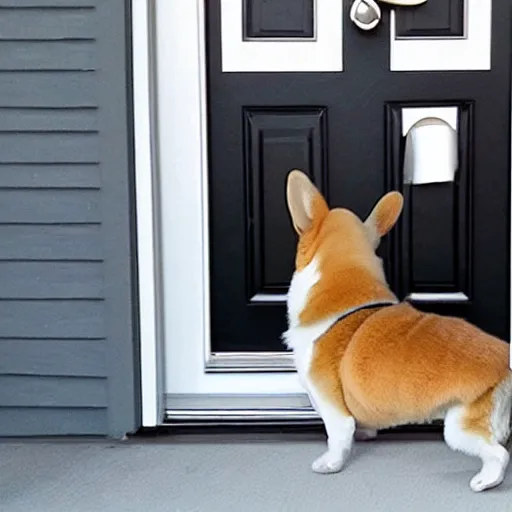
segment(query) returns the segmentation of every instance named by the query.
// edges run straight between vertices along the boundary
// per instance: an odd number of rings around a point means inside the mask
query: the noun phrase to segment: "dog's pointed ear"
[[[375,246],[378,246],[380,239],[390,231],[396,223],[402,211],[404,199],[403,201],[403,195],[398,192],[394,191],[388,193],[381,198],[375,206],[367,218],[364,223],[368,230]]]
[[[292,170],[287,177],[286,194],[287,204],[294,228],[299,235],[309,229],[313,222],[322,221],[328,213],[329,209],[327,203],[322,195],[304,172],[297,170]]]

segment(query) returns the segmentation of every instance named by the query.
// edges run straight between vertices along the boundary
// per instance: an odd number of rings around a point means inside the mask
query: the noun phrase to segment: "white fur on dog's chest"
[[[307,305],[309,294],[311,290],[321,277],[316,259],[313,259],[303,270],[295,272],[292,278],[289,289],[287,301],[288,313],[288,330],[283,334],[283,338],[288,347],[293,350],[295,364],[298,375],[302,385],[307,389],[307,377],[314,351],[314,342],[325,333],[336,320],[336,316],[330,317],[310,325],[302,326],[299,318],[301,313]]]

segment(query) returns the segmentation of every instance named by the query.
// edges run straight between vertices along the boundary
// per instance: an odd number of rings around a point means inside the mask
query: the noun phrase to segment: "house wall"
[[[81,434],[121,436],[139,426],[139,382],[137,370],[136,327],[134,323],[134,260],[131,139],[129,11],[124,0],[0,0],[0,434],[6,436]]]

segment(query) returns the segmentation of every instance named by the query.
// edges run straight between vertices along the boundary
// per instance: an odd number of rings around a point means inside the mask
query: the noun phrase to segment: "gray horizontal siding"
[[[11,436],[56,435],[94,435],[103,436],[109,429],[107,409],[73,408],[41,408],[5,407],[0,409],[0,422],[2,435]]]
[[[25,223],[48,224],[55,223],[60,224],[67,223],[71,224],[82,223],[97,223],[101,221],[100,192],[93,190],[32,190],[16,190],[0,191],[0,217],[3,223]]]
[[[14,0],[8,8],[4,3],[0,3],[0,41],[10,41],[25,40],[34,41],[39,40],[43,41],[76,40],[94,40],[97,34],[94,19],[90,14],[90,10],[86,8],[65,9],[57,10],[44,8],[42,3],[39,3],[39,8],[23,8],[23,0]]]
[[[96,74],[92,72],[69,71],[62,73],[58,73],[50,71],[40,71],[36,73],[18,71],[3,74],[0,83],[0,108],[12,106],[35,108],[58,108],[97,107],[96,93],[98,78]]]
[[[0,377],[0,407],[37,407],[70,408],[78,407],[99,408],[106,408],[108,403],[106,378],[87,378],[63,377],[6,375]]]
[[[37,226],[31,225],[0,225],[0,260],[89,260],[98,261],[103,259],[103,254],[101,225],[82,225],[41,225]]]
[[[62,188],[89,189],[99,189],[101,186],[101,174],[99,164],[66,164],[44,163],[24,163],[22,164],[4,164],[0,166],[0,188],[6,189],[27,188],[43,189],[48,188],[58,189]]]
[[[96,8],[96,0],[0,0],[0,9],[7,8],[30,9],[53,8],[57,9],[62,8],[68,11],[75,9],[80,9],[84,7],[89,8]]]
[[[36,70],[69,70],[92,71],[97,67],[94,41],[4,41],[0,40],[3,52],[0,52],[0,71]]]
[[[0,108],[0,133],[5,131],[26,132],[43,132],[47,133],[58,132],[98,132],[98,124],[97,113],[95,108]]]
[[[105,338],[105,308],[102,301],[84,300],[48,300],[6,300],[0,301],[0,338],[72,338],[77,337],[89,339]]]
[[[51,376],[70,377],[79,375],[85,377],[103,377],[107,376],[106,346],[104,340],[72,339],[61,340],[49,339],[4,339],[0,340],[0,375]]]
[[[121,435],[138,425],[134,334],[132,330],[130,163],[126,31],[129,21],[124,0],[0,0],[0,201],[0,435],[88,434]]]
[[[17,131],[8,133],[6,132],[0,133],[0,163],[97,163],[99,159],[99,136],[94,133],[71,133],[67,132],[55,133]]]
[[[62,261],[54,262],[48,261],[40,262],[0,261],[0,275],[7,275],[11,277],[0,290],[0,300],[15,299],[102,299],[104,295],[104,286],[103,265],[99,262],[66,262]]]

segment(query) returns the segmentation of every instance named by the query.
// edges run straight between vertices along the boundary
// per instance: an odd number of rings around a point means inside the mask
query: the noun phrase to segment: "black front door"
[[[230,16],[220,11],[236,4],[235,0],[210,0],[206,1],[207,45],[211,306],[212,352],[283,352],[280,335],[286,328],[285,294],[294,269],[295,239],[285,205],[285,177],[293,167],[307,171],[326,195],[331,206],[345,206],[364,217],[382,194],[394,188],[403,192],[407,203],[400,223],[381,248],[392,290],[423,309],[462,316],[504,339],[509,340],[509,279],[510,257],[509,188],[510,162],[510,5],[508,0],[492,0],[492,42],[485,39],[485,19],[470,0],[430,0],[421,7],[398,8],[392,29],[390,9],[382,3],[382,20],[373,30],[362,31],[349,20],[350,2],[342,2],[342,70],[336,69],[336,59],[330,63],[323,48],[316,62],[305,45],[324,44],[323,31],[335,34],[325,15],[330,0],[238,0],[242,7],[237,30],[246,45],[232,51]],[[446,160],[445,150],[433,143],[431,154],[432,178],[411,182],[404,174],[405,154],[411,122],[432,116],[455,131],[457,168],[453,179],[435,179]],[[294,49],[288,59],[279,60],[279,43]],[[490,45],[490,65],[486,65],[486,44]],[[481,24],[479,34],[474,27],[476,14]],[[337,46],[323,46],[328,52]],[[296,58],[302,50],[305,59]]]

